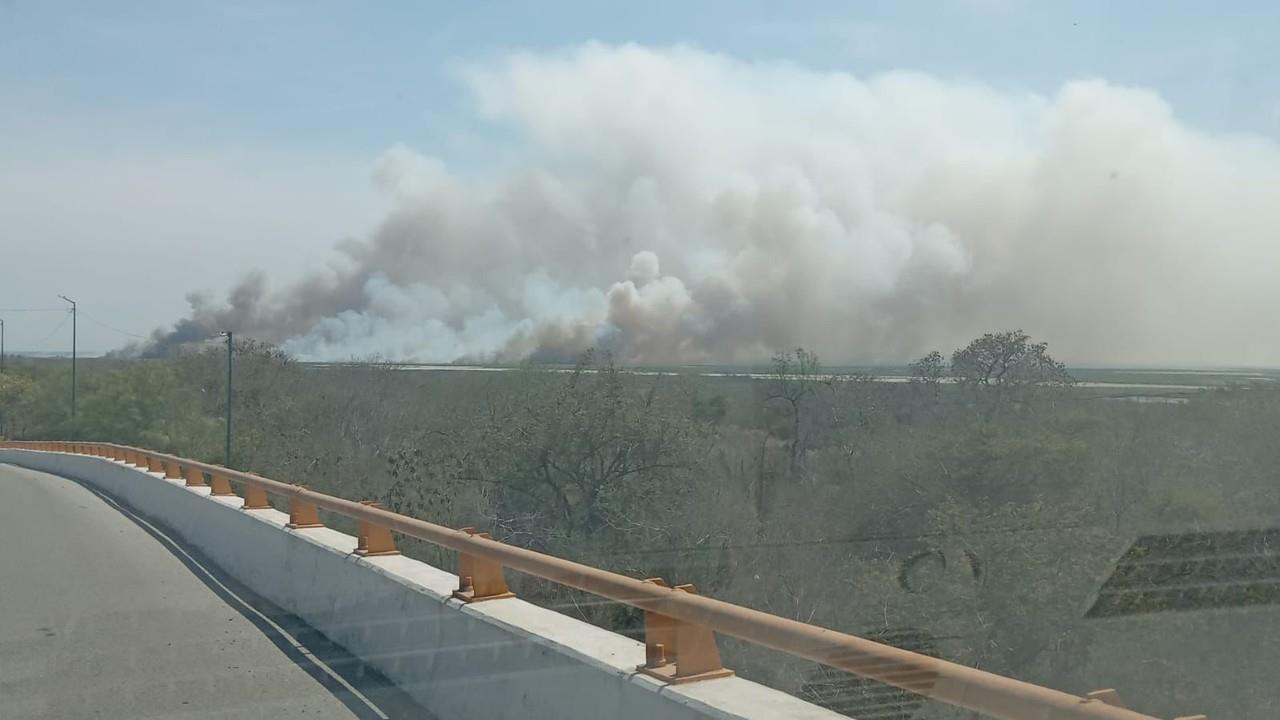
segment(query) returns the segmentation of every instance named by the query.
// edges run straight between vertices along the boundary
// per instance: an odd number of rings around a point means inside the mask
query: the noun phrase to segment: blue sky
[[[399,142],[465,167],[483,168],[503,155],[504,131],[478,123],[453,77],[458,67],[515,51],[558,51],[591,40],[661,46],[685,44],[747,60],[790,62],[811,69],[865,74],[898,68],[981,82],[1003,90],[1051,94],[1067,80],[1091,77],[1156,90],[1184,122],[1217,133],[1247,133],[1280,140],[1280,2],[1034,2],[1003,0],[920,2],[656,2],[623,4],[587,2],[305,2],[91,2],[0,0],[0,255],[23,262],[0,261],[0,308],[55,305],[57,293],[79,294],[88,311],[117,327],[143,333],[182,314],[189,290],[221,291],[250,266],[315,266],[335,240],[366,233],[386,207],[367,179],[370,165],[385,149]],[[44,339],[51,319],[32,315],[10,320],[10,348],[56,347],[59,338]],[[167,199],[164,216],[145,217],[146,206],[113,199],[113,178],[146,178],[144,191]],[[89,322],[82,329],[83,347],[103,351],[128,338]],[[142,287],[119,282],[130,272],[155,281]],[[191,180],[180,192],[173,178]]]
[[[601,3],[589,2],[386,3],[154,2],[70,3],[11,0],[0,4],[0,85],[6,94],[39,110],[108,115],[165,127],[175,122],[204,137],[376,151],[397,140],[428,149],[441,144],[434,130],[455,118],[460,97],[448,74],[452,63],[513,50],[553,50],[591,40],[662,45],[685,43],[747,59],[788,60],[813,68],[861,73],[904,68],[1049,93],[1065,80],[1093,76],[1156,89],[1189,121],[1218,129],[1280,134],[1279,4],[1268,2],[1093,2],[1041,3],[1001,0],[922,2],[700,2]]]

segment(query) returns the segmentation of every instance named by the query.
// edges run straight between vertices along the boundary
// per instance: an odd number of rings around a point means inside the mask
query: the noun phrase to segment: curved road
[[[306,638],[306,627],[255,600],[150,525],[72,480],[0,464],[0,716],[7,720],[101,718],[344,718],[427,717],[383,681],[357,689],[369,676],[356,661],[335,648],[321,649],[322,639]],[[356,671],[344,673],[332,668],[345,666]]]

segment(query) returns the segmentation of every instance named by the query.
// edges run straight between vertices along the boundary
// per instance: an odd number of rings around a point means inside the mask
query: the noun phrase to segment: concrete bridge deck
[[[100,718],[210,718],[214,717],[331,718],[432,717],[405,695],[293,617],[272,608],[150,524],[71,479],[0,464],[0,716],[9,720]]]

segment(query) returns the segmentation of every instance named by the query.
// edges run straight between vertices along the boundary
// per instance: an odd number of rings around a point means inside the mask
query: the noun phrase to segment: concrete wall
[[[77,479],[112,496],[192,544],[227,573],[263,597],[293,613],[395,682],[424,706],[446,720],[569,718],[678,719],[712,718],[836,720],[844,717],[735,676],[672,687],[634,672],[644,655],[643,644],[515,598],[468,604],[450,598],[457,576],[405,557],[361,558],[353,554],[356,538],[327,528],[289,530],[286,514],[272,510],[242,511],[240,498],[211,498],[208,488],[196,488],[104,458],[39,451],[0,449],[0,461]]]

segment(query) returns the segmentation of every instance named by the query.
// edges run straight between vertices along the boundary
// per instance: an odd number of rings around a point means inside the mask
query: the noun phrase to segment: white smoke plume
[[[1095,80],[1070,82],[1049,98],[901,71],[863,78],[780,63],[749,63],[695,49],[589,45],[559,54],[519,54],[460,73],[481,121],[495,124],[518,139],[519,156],[504,158],[505,170],[480,177],[400,146],[387,152],[376,179],[396,195],[396,208],[366,241],[342,243],[332,270],[271,291],[260,274],[250,277],[222,304],[196,298],[191,317],[157,338],[157,348],[225,326],[283,345],[302,358],[334,360],[373,354],[415,361],[510,361],[530,356],[565,357],[598,342],[608,344],[628,363],[755,361],[778,349],[804,345],[833,361],[901,360],[936,347],[946,350],[988,330],[1023,327],[1067,359],[1114,363],[1277,364],[1280,360],[1280,146],[1260,137],[1212,135],[1181,124],[1157,94]]]

